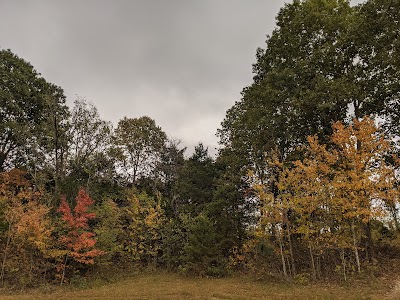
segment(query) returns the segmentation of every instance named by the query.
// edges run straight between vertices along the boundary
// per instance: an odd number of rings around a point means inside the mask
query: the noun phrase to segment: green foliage
[[[209,218],[201,214],[192,219],[188,227],[188,238],[184,248],[184,253],[182,261],[181,270],[186,273],[191,274],[196,274],[204,276],[223,276],[226,272],[226,262],[221,252],[221,249],[219,245],[219,237],[217,229]]]
[[[112,196],[113,192],[119,188],[112,181],[117,176],[114,168],[115,158],[113,154],[112,135],[112,124],[101,119],[96,107],[92,104],[83,99],[79,99],[74,102],[74,106],[69,119],[70,126],[68,132],[69,139],[68,154],[65,168],[67,174],[63,179],[61,185],[61,191],[71,197],[78,192],[81,187],[85,187],[95,197],[101,201],[108,196]]]
[[[253,84],[243,90],[241,99],[227,113],[219,133],[221,144],[238,157],[235,163],[241,166],[242,176],[250,168],[261,182],[265,182],[270,176],[265,164],[266,158],[272,151],[277,152],[281,162],[288,164],[302,156],[297,150],[297,146],[306,144],[307,136],[316,134],[322,142],[332,133],[331,123],[337,121],[347,121],[347,115],[352,112],[357,118],[367,115],[379,115],[385,118],[388,131],[396,132],[396,124],[399,89],[398,83],[399,67],[397,56],[398,32],[398,5],[396,1],[369,1],[357,8],[350,7],[348,1],[340,0],[299,0],[286,5],[279,13],[277,19],[277,27],[267,40],[265,49],[257,49],[257,61],[253,68],[255,75]]]
[[[285,275],[296,273],[295,250],[311,254],[309,267],[317,271],[321,257],[317,239],[313,236],[326,229],[325,222],[332,218],[332,212],[320,216],[321,210],[314,210],[311,204],[318,200],[327,202],[331,194],[329,190],[324,191],[324,181],[309,179],[295,189],[285,191],[287,198],[282,196],[279,184],[286,174],[283,170],[292,168],[294,160],[303,159],[305,153],[301,150],[310,135],[315,136],[329,147],[334,143],[328,139],[333,131],[330,125],[337,121],[350,122],[350,114],[359,119],[366,115],[378,116],[383,119],[387,137],[398,133],[399,80],[398,47],[399,28],[398,24],[399,8],[397,1],[372,0],[353,8],[347,0],[296,0],[282,8],[277,17],[277,27],[267,39],[265,49],[257,49],[254,82],[243,90],[242,97],[227,113],[218,134],[224,147],[220,152],[220,158],[225,160],[227,168],[243,182],[236,185],[237,190],[242,191],[243,203],[257,202],[253,190],[246,187],[246,181],[261,185],[269,197],[262,197],[265,201],[259,203],[262,219],[274,215],[278,218],[260,226],[262,231],[268,230],[277,247],[277,259],[282,260],[281,269]],[[342,229],[354,232],[348,236],[348,244],[356,253],[361,244],[365,244],[365,257],[372,257],[370,224],[365,225],[344,225]],[[300,197],[306,186],[314,188],[307,199],[309,206],[302,207],[303,203],[287,203],[292,195]],[[360,186],[351,184],[343,192],[343,199],[360,193]],[[353,215],[366,215],[368,210],[364,201]],[[298,235],[304,236],[311,233],[309,245],[301,245]],[[392,208],[394,221],[398,223],[396,208],[390,200],[385,207]],[[307,224],[294,229],[296,220]],[[241,206],[251,215],[254,211],[251,207]],[[342,182],[351,182],[354,177],[343,178]],[[336,229],[330,235],[338,234],[340,230]],[[381,188],[389,193],[394,189]],[[386,196],[379,196],[384,203]],[[334,218],[333,223],[343,220]],[[294,207],[300,209],[296,214]],[[323,223],[317,225],[317,219]]]
[[[96,233],[97,241],[96,246],[105,253],[105,254],[99,258],[99,264],[108,265],[115,263],[118,263],[118,259],[123,255],[123,246],[120,242],[123,238],[124,232],[122,224],[122,216],[123,212],[121,208],[119,208],[115,202],[109,199],[102,202],[101,205],[96,207],[95,212],[98,220],[94,232]]]
[[[214,182],[216,174],[216,170],[212,159],[208,153],[208,149],[204,148],[202,143],[195,147],[195,152],[185,163],[179,173],[175,188],[179,198],[178,211],[190,213],[194,216],[198,214],[204,209],[206,205],[212,201],[213,196]]]
[[[66,138],[65,133],[67,125],[65,121],[68,115],[68,111],[62,89],[48,82],[35,70],[31,64],[20,58],[9,50],[0,50],[0,117],[1,121],[0,126],[0,171],[19,165],[26,165],[35,170],[42,169],[51,170],[51,177],[46,179],[57,181],[61,175],[61,169],[62,159],[66,144]]]
[[[176,217],[178,213],[178,209],[176,201],[178,197],[178,191],[175,187],[180,173],[185,164],[184,153],[186,148],[179,149],[180,141],[169,140],[166,145],[162,150],[160,160],[155,169],[155,177],[152,184],[152,189],[146,190],[148,193],[155,192],[157,197],[161,195],[161,204],[167,217]]]
[[[170,219],[166,221],[163,227],[161,232],[162,236],[162,245],[161,247],[162,255],[160,258],[162,265],[166,268],[171,271],[177,270],[182,265],[185,252],[185,246],[187,242],[188,238],[188,227],[191,222],[191,218],[187,215],[181,214],[176,218]]]
[[[220,244],[225,255],[230,252],[233,247],[240,247],[247,237],[248,225],[254,223],[254,214],[248,213],[255,211],[254,201],[247,201],[245,194],[249,191],[247,183],[242,181],[241,172],[232,168],[232,157],[224,152],[222,152],[215,163],[215,167],[217,170],[217,176],[214,184],[215,188],[213,194],[213,201],[208,204],[205,209],[205,213],[214,223],[220,235]]]
[[[160,158],[160,154],[164,147],[167,139],[166,135],[159,126],[157,126],[154,120],[146,116],[138,118],[125,118],[119,121],[118,125],[115,131],[115,144],[119,150],[119,155],[118,157],[119,165],[124,171],[123,175],[128,183],[136,183],[137,180],[143,177],[152,177],[155,167]]]
[[[267,41],[266,49],[257,50],[257,62],[253,67],[255,75],[253,84],[242,91],[243,98],[228,111],[219,133],[222,144],[231,149],[244,159],[243,164],[252,169],[261,180],[265,180],[265,151],[277,150],[283,158],[287,159],[299,143],[304,143],[308,135],[317,134],[321,137],[330,133],[330,125],[332,121],[345,119],[348,105],[351,98],[344,74],[343,66],[353,59],[344,57],[338,49],[343,43],[341,34],[347,29],[352,13],[347,1],[328,0],[330,1],[308,0],[294,2],[285,6],[280,12],[277,18],[277,27]]]
[[[356,83],[353,92],[363,104],[360,109],[363,115],[372,115],[376,112],[385,119],[384,127],[387,134],[396,135],[398,134],[400,122],[399,105],[400,84],[398,79],[400,74],[400,37],[399,32],[400,4],[394,0],[370,0],[358,6],[355,10],[355,15],[348,34],[348,42],[346,52],[354,57],[354,62],[351,70],[352,74],[351,80]]]
[[[171,141],[151,117],[122,118],[114,132],[111,124],[101,119],[95,106],[84,100],[76,100],[70,116],[62,89],[46,81],[31,65],[8,50],[0,50],[0,172],[18,166],[28,172],[22,176],[19,170],[3,173],[0,182],[0,244],[2,252],[1,280],[27,285],[42,273],[52,278],[58,264],[64,271],[72,256],[77,267],[79,262],[91,263],[96,255],[101,267],[128,266],[132,268],[159,267],[205,276],[223,276],[229,269],[250,270],[257,275],[278,274],[302,283],[336,272],[338,276],[365,271],[375,275],[379,269],[375,259],[398,256],[399,238],[398,170],[400,162],[396,154],[398,147],[389,147],[389,139],[395,143],[400,126],[400,56],[399,27],[400,5],[398,0],[370,0],[354,8],[345,0],[296,0],[283,6],[277,17],[277,27],[267,39],[265,48],[257,50],[253,84],[243,89],[242,98],[229,109],[218,133],[222,147],[215,161],[201,142],[187,160],[178,141]],[[56,213],[61,193],[70,198],[83,187],[98,200],[93,214],[86,210],[93,202],[81,192],[73,212],[70,204],[63,200],[59,211],[63,213],[64,226]],[[86,285],[87,265],[74,270],[71,282]],[[382,120],[384,137],[373,130],[373,123],[362,118],[368,114]],[[62,236],[58,244],[54,236]],[[360,129],[367,122],[367,130]]]

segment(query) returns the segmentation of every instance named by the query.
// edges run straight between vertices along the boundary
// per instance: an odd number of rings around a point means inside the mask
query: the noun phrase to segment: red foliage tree
[[[91,232],[89,226],[88,221],[91,219],[95,219],[96,215],[88,212],[88,209],[94,202],[85,191],[84,189],[80,189],[76,201],[76,205],[73,211],[73,213],[64,196],[58,210],[62,215],[62,219],[65,223],[66,230],[67,230],[66,234],[61,236],[59,240],[67,249],[67,255],[77,262],[87,264],[94,264],[94,258],[103,254],[105,252],[94,248],[96,243],[95,233]]]

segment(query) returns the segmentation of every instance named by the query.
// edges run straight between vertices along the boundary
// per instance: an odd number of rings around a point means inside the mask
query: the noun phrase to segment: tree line
[[[128,266],[135,269],[158,268],[206,276],[223,276],[235,271],[314,280],[332,275],[346,280],[351,276],[377,269],[387,260],[396,258],[399,249],[398,138],[399,123],[400,27],[400,5],[399,1],[369,0],[353,8],[346,0],[295,0],[282,8],[277,17],[277,27],[267,39],[265,49],[257,49],[253,83],[243,89],[242,98],[229,109],[218,131],[221,147],[215,159],[210,156],[206,147],[199,142],[190,158],[184,156],[185,148],[171,138],[148,116],[121,119],[116,127],[101,118],[95,106],[83,99],[76,100],[72,108],[67,107],[62,89],[46,81],[30,64],[9,50],[0,50],[0,129],[0,238],[2,253],[0,281],[4,284],[30,285],[51,281],[63,283],[110,266]]]

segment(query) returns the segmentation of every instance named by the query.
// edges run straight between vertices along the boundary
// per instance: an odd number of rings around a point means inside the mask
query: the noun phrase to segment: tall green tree
[[[216,176],[216,171],[213,159],[209,156],[207,147],[206,149],[202,143],[200,143],[195,147],[195,151],[193,154],[185,163],[179,174],[175,188],[179,197],[177,205],[178,205],[178,211],[191,213],[194,217],[204,210],[205,206],[212,201],[213,197],[214,183]]]
[[[69,146],[69,157],[71,168],[78,166],[90,172],[88,165],[93,161],[96,154],[107,152],[111,143],[112,124],[101,119],[97,109],[93,104],[83,99],[79,99],[74,102],[74,106],[72,110],[71,115],[69,132],[71,139]]]
[[[154,171],[156,166],[160,159],[160,156],[165,146],[167,139],[165,132],[160,127],[156,125],[155,121],[149,117],[144,116],[139,118],[128,118],[126,117],[120,120],[115,131],[115,144],[118,148],[120,152],[118,166],[120,167],[127,182],[131,184],[136,184],[138,179],[148,177],[154,176]]]
[[[348,66],[348,81],[354,83],[354,87],[352,91],[355,116],[359,118],[365,115],[378,115],[385,120],[384,126],[386,134],[398,135],[400,123],[399,109],[400,99],[400,84],[398,80],[400,73],[400,30],[399,26],[400,16],[400,2],[391,0],[387,1],[383,0],[369,0],[355,8],[354,19],[349,28],[346,38],[346,44],[344,48],[344,53],[352,59],[352,64]]]
[[[177,209],[176,202],[178,198],[178,191],[174,188],[177,182],[181,171],[185,163],[184,153],[187,147],[181,148],[180,145],[180,141],[174,140],[168,140],[161,153],[160,160],[156,166],[155,171],[154,186],[153,190],[148,192],[158,193],[162,195],[162,206],[165,211],[166,215],[172,217],[177,215]]]
[[[296,0],[282,8],[277,17],[277,27],[267,39],[265,49],[257,49],[257,61],[253,66],[254,82],[243,90],[242,99],[229,109],[218,133],[224,149],[221,153],[230,153],[236,158],[231,160],[231,168],[238,170],[238,177],[246,178],[246,172],[250,169],[262,185],[267,183],[276,198],[278,190],[276,184],[280,179],[274,168],[268,168],[267,159],[274,153],[280,162],[287,166],[303,156],[298,146],[304,146],[308,135],[317,135],[321,141],[327,141],[332,132],[331,123],[338,121],[348,122],[351,115],[360,118],[366,115],[379,116],[386,120],[387,132],[393,134],[397,132],[399,95],[400,90],[397,79],[399,74],[398,45],[398,15],[399,4],[395,1],[385,1],[371,0],[357,7],[351,7],[348,0]]]
[[[219,133],[223,145],[231,148],[247,159],[247,168],[251,167],[261,180],[265,180],[264,154],[272,149],[279,152],[282,159],[287,159],[293,152],[297,146],[304,143],[308,135],[315,134],[323,136],[331,133],[330,125],[332,121],[345,119],[350,98],[346,81],[343,77],[344,70],[343,65],[350,64],[351,60],[336,50],[344,43],[341,33],[346,31],[351,21],[352,11],[347,1],[331,0],[327,1],[313,0],[299,1],[297,0],[281,9],[277,17],[277,27],[268,39],[266,49],[257,49],[257,61],[253,68],[255,75],[253,84],[242,91],[242,99],[229,110]]]
[[[68,121],[69,113],[68,107],[64,104],[60,105],[59,100],[65,101],[62,90],[54,86],[50,88],[53,90],[52,95],[45,98],[45,107],[43,113],[43,120],[40,126],[40,132],[32,133],[31,142],[24,147],[25,149],[24,161],[34,180],[38,186],[46,185],[53,194],[59,194],[60,190],[60,185],[66,173],[68,144],[69,142],[68,129],[69,125]]]
[[[0,117],[1,121],[0,126],[0,171],[18,165],[25,165],[29,161],[38,166],[44,156],[53,160],[54,176],[55,181],[61,171],[64,151],[64,121],[68,114],[68,110],[65,104],[65,98],[62,89],[48,82],[36,71],[32,65],[8,50],[0,50]]]
[[[69,140],[66,167],[67,176],[63,182],[63,192],[71,194],[76,194],[80,187],[84,187],[92,192],[97,199],[102,200],[103,193],[109,194],[116,176],[115,166],[115,157],[113,153],[112,136],[113,132],[111,123],[101,119],[97,109],[93,104],[83,99],[78,99],[74,103],[69,120],[68,136]]]

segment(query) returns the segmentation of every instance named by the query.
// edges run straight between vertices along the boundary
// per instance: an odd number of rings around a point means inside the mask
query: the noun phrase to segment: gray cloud
[[[169,135],[180,139],[190,149],[201,140],[213,150],[217,145],[216,131],[226,112],[240,97],[240,91],[252,81],[251,65],[255,60],[255,48],[264,46],[265,37],[275,27],[275,17],[285,0],[253,0],[249,1],[229,0],[157,0],[145,1],[49,0],[45,1],[17,0],[0,0],[0,47],[9,48],[23,58],[31,62],[46,79],[64,88],[70,107],[78,94],[91,101],[98,107],[103,118],[116,124],[122,116],[135,117],[146,115],[152,117]]]

